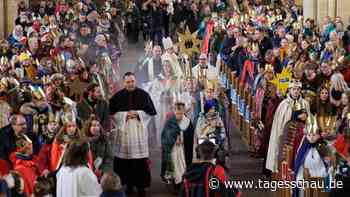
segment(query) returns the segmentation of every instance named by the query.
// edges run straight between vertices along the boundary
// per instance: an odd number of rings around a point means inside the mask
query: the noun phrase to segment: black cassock
[[[114,162],[114,170],[121,178],[122,184],[130,187],[135,186],[138,188],[150,187],[151,177],[148,158],[134,159],[124,159],[115,157]],[[127,91],[125,88],[116,93],[110,100],[110,114],[113,115],[118,112],[126,112],[131,110],[138,111],[140,110],[143,111],[149,115],[152,116],[156,115],[156,111],[153,103],[149,94],[140,88],[137,88],[133,91]]]
[[[113,115],[118,112],[126,112],[132,110],[136,111],[139,110],[143,111],[149,115],[153,116],[157,114],[152,100],[148,93],[142,89],[138,88],[137,88],[133,91],[128,91],[125,89],[123,89],[117,92],[110,100],[110,114]]]

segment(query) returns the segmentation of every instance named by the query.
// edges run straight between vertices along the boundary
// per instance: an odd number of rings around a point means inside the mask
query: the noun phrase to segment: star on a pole
[[[187,25],[184,33],[181,33],[177,32],[179,41],[177,44],[179,48],[181,54],[186,54],[192,57],[193,53],[200,53],[200,46],[201,40],[198,39],[197,34],[198,32],[191,33],[188,27]]]

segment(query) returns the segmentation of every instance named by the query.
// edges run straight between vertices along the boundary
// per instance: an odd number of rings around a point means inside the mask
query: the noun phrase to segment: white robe
[[[325,166],[321,156],[316,148],[310,148],[306,154],[304,164],[300,166],[299,170],[297,171],[296,178],[297,181],[303,181],[304,179],[304,169],[306,168],[310,174],[310,177],[317,178],[315,177],[321,178],[319,177],[323,177],[323,178],[328,176],[327,169]],[[303,197],[304,195],[304,190],[299,190],[299,197]]]
[[[165,60],[169,60],[170,62],[175,75],[178,78],[180,78],[184,76],[184,73],[182,69],[178,59],[179,59],[177,55],[175,54],[170,54],[166,52],[162,55],[162,59]]]
[[[206,74],[207,80],[214,81],[218,81],[219,79],[219,72],[217,68],[209,64],[208,63],[208,68],[206,70]],[[200,65],[196,65],[196,66],[192,68],[192,75],[197,79],[199,78],[198,74],[201,68],[200,69]]]
[[[271,131],[269,144],[266,164],[266,168],[270,170],[275,173],[278,172],[278,155],[280,144],[279,146],[281,136],[282,136],[284,128],[286,124],[292,117],[292,112],[294,101],[289,95],[288,97],[281,102],[275,112]],[[310,111],[308,102],[301,98],[300,97],[300,101],[305,108],[308,114],[310,114]]]
[[[179,126],[181,130],[180,136],[177,136],[182,139],[180,139],[182,143],[180,144],[175,144],[172,149],[171,155],[171,159],[173,164],[174,170],[174,174],[173,174],[175,182],[175,184],[178,184],[182,182],[182,177],[186,170],[186,165],[185,152],[184,145],[183,132],[188,128],[190,124],[190,120],[186,117],[184,117],[184,118],[179,124]]]
[[[161,133],[163,128],[166,121],[166,117],[167,113],[172,111],[173,104],[172,102],[166,103],[168,102],[164,102],[164,99],[161,94],[167,91],[170,91],[170,96],[173,97],[176,93],[180,92],[180,84],[179,80],[176,80],[176,82],[172,84],[167,83],[163,83],[160,81],[166,78],[161,74],[160,74],[157,79],[148,84],[150,85],[145,90],[150,93],[152,100],[154,103],[157,113],[158,111],[156,118],[155,116],[156,131],[155,133],[157,145],[160,147],[161,145]]]
[[[99,184],[96,176],[91,169],[85,166],[74,168],[63,166],[62,167],[57,174],[57,187],[56,191],[57,193],[57,197],[86,197],[90,196],[90,197],[94,196],[95,197],[99,196],[102,192],[101,186]]]
[[[140,159],[149,157],[149,150],[148,137],[147,122],[150,120],[144,120],[149,118],[145,112],[141,111],[136,111],[139,115],[140,120],[136,119],[131,119],[127,120],[127,112],[116,112],[115,117],[117,127],[115,139],[115,156],[122,159]]]

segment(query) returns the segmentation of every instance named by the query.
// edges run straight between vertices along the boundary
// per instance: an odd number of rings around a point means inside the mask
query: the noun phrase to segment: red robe
[[[66,146],[63,144],[58,143],[56,139],[55,139],[53,143],[52,142],[51,155],[50,168],[48,169],[52,172],[55,171],[58,169],[62,162],[62,158],[65,151]],[[93,166],[93,157],[91,152],[89,149],[88,156],[88,165],[92,170]]]
[[[42,174],[44,170],[50,170],[48,171],[52,172],[50,166],[51,152],[52,144],[44,144],[41,148],[39,153],[38,156],[38,161],[40,174]]]
[[[24,192],[27,196],[31,196],[32,195],[34,191],[34,187],[36,178],[40,175],[39,173],[38,162],[36,157],[34,155],[31,160],[27,160],[16,157],[14,165],[14,170],[20,173],[24,181]]]
[[[334,145],[334,146],[339,154],[346,158],[349,156],[348,149],[349,151],[349,143],[347,143],[345,142],[345,138],[343,134],[338,134],[336,141]]]

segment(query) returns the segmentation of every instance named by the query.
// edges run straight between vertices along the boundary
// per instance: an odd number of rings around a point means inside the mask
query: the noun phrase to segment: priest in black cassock
[[[147,124],[150,117],[156,115],[156,111],[153,103],[148,93],[141,89],[136,87],[136,79],[134,73],[128,72],[124,75],[124,88],[115,94],[110,100],[110,114],[115,116],[117,128],[115,140],[115,161],[114,165],[115,171],[121,178],[122,184],[127,186],[127,193],[132,192],[135,186],[137,188],[138,194],[141,197],[145,196],[145,188],[150,186],[151,178],[149,167],[149,150]]]

